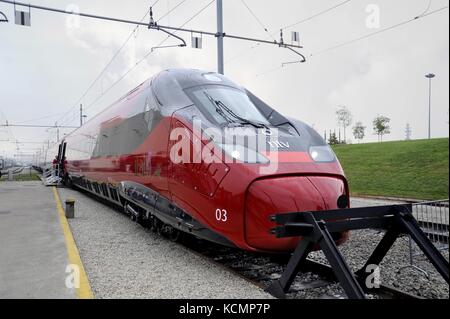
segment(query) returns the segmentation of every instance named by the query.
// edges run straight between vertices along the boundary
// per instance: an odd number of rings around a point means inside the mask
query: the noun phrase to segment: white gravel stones
[[[449,299],[449,286],[442,278],[424,256],[418,256],[414,258],[414,264],[422,269],[426,270],[429,275],[429,279],[420,272],[411,268],[401,269],[409,264],[409,246],[407,238],[400,238],[394,245],[380,266],[380,275],[381,283],[421,297],[435,299]],[[355,271],[359,270],[363,265],[383,236],[383,233],[372,230],[364,230],[360,231],[353,231],[349,241],[340,247],[340,250],[350,267]],[[326,263],[326,260],[322,252],[313,252],[309,258]],[[340,286],[336,286],[336,293],[342,293]],[[443,254],[448,258],[448,251]]]

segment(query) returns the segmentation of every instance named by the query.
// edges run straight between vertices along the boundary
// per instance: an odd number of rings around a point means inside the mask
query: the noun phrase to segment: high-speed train
[[[270,232],[276,226],[269,217],[280,213],[328,210],[348,207],[348,184],[340,164],[332,150],[317,132],[303,122],[286,118],[247,90],[220,74],[195,70],[176,69],[164,71],[146,81],[83,126],[66,137],[60,145],[60,156],[65,182],[123,207],[132,218],[164,232],[175,238],[181,233],[187,233],[209,241],[250,251],[277,253],[292,251],[298,245],[299,238],[276,239]],[[339,245],[349,237],[347,233],[333,235]]]

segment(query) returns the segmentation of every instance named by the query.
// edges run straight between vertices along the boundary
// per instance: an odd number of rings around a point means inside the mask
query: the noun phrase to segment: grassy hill
[[[335,146],[334,149],[342,165],[349,180],[351,193],[355,195],[378,195],[396,197],[423,199],[449,199],[449,139],[434,139],[430,140],[407,141],[352,145],[343,145]]]

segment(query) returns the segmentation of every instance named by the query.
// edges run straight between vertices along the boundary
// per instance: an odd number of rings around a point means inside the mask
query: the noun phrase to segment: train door
[[[170,125],[162,114],[160,105],[150,89],[150,91],[145,101],[144,112],[144,117],[147,127],[148,135],[138,153],[139,157],[134,161],[138,160],[136,167],[141,168],[136,171],[143,173],[146,182],[152,189],[164,196],[170,198],[168,183],[169,166],[168,145],[168,140]]]
[[[169,186],[173,197],[177,197],[179,201],[183,201],[183,198],[194,198],[192,196],[213,197],[216,191],[223,179],[229,171],[229,167],[224,163],[221,158],[214,154],[214,150],[201,140],[201,136],[197,136],[187,126],[177,119],[175,112],[171,126],[172,138],[169,143],[169,153],[171,158],[169,176]],[[203,160],[202,156],[206,154],[210,152],[209,156],[214,157],[207,161]]]
[[[59,146],[57,163],[60,174],[63,174],[64,170],[65,172],[66,154],[67,142],[62,142]]]

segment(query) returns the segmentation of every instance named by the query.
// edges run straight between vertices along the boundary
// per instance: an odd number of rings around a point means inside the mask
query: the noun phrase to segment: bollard
[[[75,218],[75,212],[74,214],[75,204],[75,199],[72,199],[70,198],[66,200],[65,205],[66,203],[65,215],[67,219],[71,219]]]
[[[13,179],[14,181],[13,174],[12,170],[9,170],[8,173],[8,181],[13,181]]]

